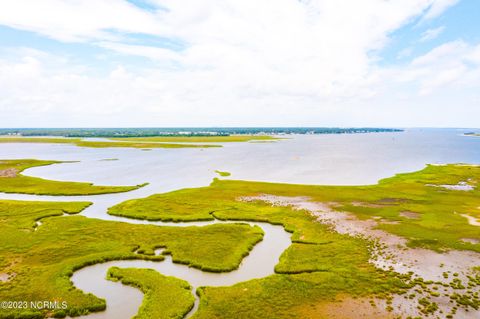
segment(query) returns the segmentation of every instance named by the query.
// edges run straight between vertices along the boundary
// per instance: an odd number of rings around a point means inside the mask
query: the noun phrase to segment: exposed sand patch
[[[402,217],[403,217],[411,219],[420,219],[421,214],[415,212],[409,211],[403,211],[398,214]]]
[[[382,224],[397,225],[401,223],[398,221],[393,221],[385,219],[381,219],[377,221],[380,221],[378,222]]]
[[[455,185],[447,185],[449,184],[440,185],[430,184],[426,184],[426,186],[434,187],[438,187],[443,188],[449,190],[467,191],[471,191],[475,189],[475,187],[471,185],[464,181],[462,181]]]
[[[16,273],[0,273],[0,282],[4,283],[8,282],[13,279],[16,275]]]
[[[268,195],[261,195],[261,196],[242,198],[240,200],[249,201],[262,201],[267,202],[274,206],[289,206],[297,210],[305,210],[317,218],[317,220],[332,227],[336,232],[353,236],[361,236],[370,239],[381,239],[383,243],[389,243],[396,246],[407,243],[405,239],[374,228],[378,225],[377,221],[371,219],[367,220],[359,220],[352,214],[345,212],[336,211],[332,208],[339,204],[333,203],[323,203],[313,202],[307,197],[292,197]]]
[[[405,295],[393,295],[391,306],[394,310],[393,313],[398,314],[399,318],[447,318],[446,314],[452,314],[453,306],[449,296],[447,296],[443,293],[448,292],[449,289],[439,285],[434,284],[429,287],[435,287],[439,293],[437,297],[424,292],[420,294],[416,288],[410,289]],[[473,319],[480,318],[480,311],[470,308],[467,310],[462,307],[457,307],[454,315],[450,318],[461,319]],[[439,310],[433,314],[427,315],[421,312],[421,309],[418,308],[418,300],[423,298],[438,305]],[[416,296],[412,300],[408,296],[412,294]],[[379,303],[380,308],[383,303]],[[443,310],[443,314],[439,312]]]
[[[12,178],[17,176],[18,172],[18,170],[14,168],[7,168],[9,169],[0,170],[0,177],[8,178]]]
[[[14,259],[11,263],[1,270],[0,275],[0,283],[4,283],[8,282],[14,278],[17,274],[11,269],[19,262],[19,259]]]
[[[480,226],[480,221],[476,218],[472,216],[465,214],[460,214],[460,216],[465,217],[468,221],[469,224],[475,226]]]
[[[360,207],[377,208],[381,208],[398,204],[406,201],[405,199],[395,198],[383,198],[374,203],[368,203],[359,201],[355,201],[351,202],[352,207],[353,206]]]
[[[0,273],[0,282],[7,282],[9,279],[9,275],[6,273]]]
[[[479,239],[471,238],[462,238],[461,240],[464,242],[474,244],[480,244],[480,240]]]
[[[407,239],[375,228],[382,222],[378,219],[360,220],[353,214],[334,210],[335,204],[311,202],[308,197],[293,197],[277,196],[264,194],[260,196],[244,198],[242,200],[253,201],[257,200],[267,202],[276,206],[288,206],[298,210],[305,210],[317,218],[319,222],[330,226],[335,231],[341,234],[361,237],[373,242],[370,262],[378,268],[385,270],[392,270],[398,273],[405,274],[412,272],[416,278],[422,278],[427,281],[441,282],[448,286],[439,286],[442,293],[438,298],[434,298],[440,310],[445,314],[450,313],[455,305],[445,294],[450,295],[455,293],[468,294],[467,289],[455,289],[448,285],[455,280],[460,280],[466,284],[469,276],[473,275],[472,268],[479,265],[480,254],[472,251],[459,251],[453,250],[442,253],[420,248],[410,248],[406,246]],[[406,315],[415,317],[422,315],[417,307],[421,298],[432,300],[431,296],[416,292],[414,298],[405,300],[405,296],[395,296],[393,302],[394,314],[398,316]],[[480,310],[465,312],[467,318],[480,318]],[[454,318],[464,318],[459,308]],[[469,290],[475,292],[480,293],[480,285]],[[334,306],[339,307],[339,303]]]

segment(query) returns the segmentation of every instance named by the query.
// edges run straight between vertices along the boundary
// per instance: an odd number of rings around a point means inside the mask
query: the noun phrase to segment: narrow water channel
[[[137,224],[147,224],[159,226],[181,227],[196,226],[205,226],[217,223],[242,223],[261,227],[264,232],[263,240],[254,247],[248,256],[244,258],[237,270],[224,273],[214,273],[206,272],[180,264],[173,263],[170,256],[166,256],[165,260],[159,262],[140,260],[129,260],[113,261],[86,267],[75,272],[71,279],[74,285],[86,293],[91,293],[106,300],[107,307],[105,311],[91,314],[79,318],[90,319],[131,319],[137,312],[144,296],[138,289],[107,280],[106,275],[109,267],[136,268],[147,268],[154,269],[164,275],[177,277],[190,283],[195,300],[195,306],[186,317],[193,315],[198,310],[199,300],[195,292],[198,287],[205,286],[229,286],[241,282],[257,278],[262,278],[272,274],[280,256],[291,244],[291,234],[285,231],[283,227],[260,222],[238,221],[223,221],[219,220],[177,223],[156,221],[152,222],[108,215],[107,211],[109,207],[134,197],[138,190],[126,193],[85,196],[49,196],[0,193],[0,199],[30,200],[43,201],[90,201],[94,203],[79,214],[91,218]],[[36,227],[42,227],[41,221]]]
[[[193,315],[198,308],[199,300],[195,293],[196,289],[201,286],[228,286],[252,279],[265,277],[274,273],[274,268],[281,254],[291,244],[290,235],[280,226],[276,226],[266,223],[247,223],[253,226],[257,225],[263,229],[265,234],[262,242],[256,245],[247,257],[245,257],[238,269],[227,273],[212,273],[206,272],[180,264],[173,263],[171,257],[167,255],[164,261],[158,262],[139,260],[127,260],[107,262],[90,266],[79,270],[72,277],[72,281],[76,287],[87,293],[92,293],[97,296],[106,299],[107,305],[106,311],[92,314],[82,318],[108,319],[112,318],[125,319],[133,317],[137,312],[143,297],[139,290],[121,284],[117,282],[112,282],[105,279],[109,267],[136,268],[151,268],[164,275],[176,277],[188,281],[193,288],[192,293],[195,297],[195,306],[187,317]],[[213,221],[208,223],[202,222],[182,223],[196,226],[217,223],[220,221]],[[172,226],[170,222],[163,224]]]

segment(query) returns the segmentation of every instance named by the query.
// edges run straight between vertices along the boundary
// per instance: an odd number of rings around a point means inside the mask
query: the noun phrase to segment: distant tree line
[[[205,128],[185,127],[183,128],[20,128],[0,129],[0,135],[40,136],[88,137],[137,137],[160,136],[224,136],[242,134],[262,134],[271,135],[294,134],[342,134],[365,133],[388,132],[398,132],[402,131],[401,129],[387,128],[342,128],[320,127],[246,127],[224,128]]]

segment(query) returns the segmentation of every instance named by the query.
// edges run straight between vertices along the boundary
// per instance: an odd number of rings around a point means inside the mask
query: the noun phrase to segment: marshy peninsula
[[[3,130],[0,142],[0,318],[56,318],[73,317],[85,319],[174,318],[208,319],[213,318],[309,318],[480,318],[480,140],[455,129],[289,129],[253,130],[239,128],[229,132],[221,131],[156,132],[99,130],[27,131]]]

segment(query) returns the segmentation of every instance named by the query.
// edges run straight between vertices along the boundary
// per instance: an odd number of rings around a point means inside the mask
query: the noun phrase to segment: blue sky
[[[441,44],[461,39],[470,43],[480,43],[480,1],[470,0],[465,1],[461,1],[447,10],[439,17],[427,21],[423,20],[421,16],[414,19],[404,26],[395,31],[391,34],[389,43],[381,50],[380,55],[383,63],[388,64],[393,64],[408,63],[413,57],[425,54]],[[422,36],[429,30],[442,30],[435,38],[422,41]],[[406,52],[411,54],[401,54]]]
[[[169,0],[100,0],[96,1],[12,0],[0,3],[0,127],[40,126],[45,127],[74,126],[365,126],[400,126],[475,127],[480,113],[480,0],[366,0],[358,3],[345,0],[278,1],[228,0],[177,1]]]

